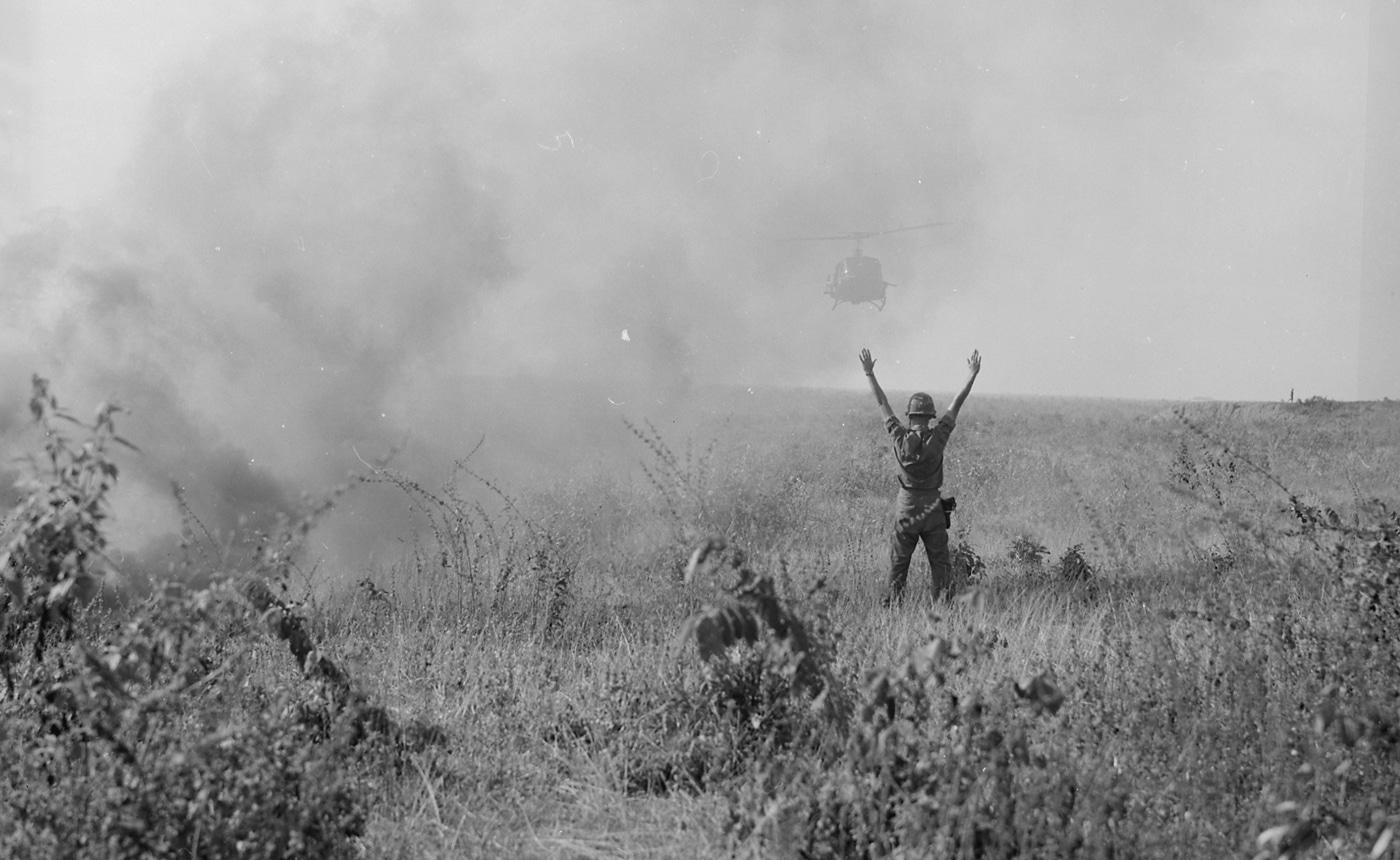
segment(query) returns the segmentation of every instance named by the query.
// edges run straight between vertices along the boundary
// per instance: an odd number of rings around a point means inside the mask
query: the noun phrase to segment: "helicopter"
[[[925,224],[880,231],[855,231],[839,235],[807,237],[791,237],[788,241],[854,240],[853,253],[836,264],[835,270],[828,280],[825,294],[833,298],[832,311],[843,302],[855,304],[869,303],[878,310],[882,310],[886,302],[886,288],[897,285],[884,281],[879,259],[863,254],[862,243],[865,239],[888,234],[948,225],[954,222],[933,222]]]

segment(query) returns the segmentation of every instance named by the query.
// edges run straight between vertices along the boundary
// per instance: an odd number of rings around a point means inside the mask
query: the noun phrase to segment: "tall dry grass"
[[[711,392],[723,407],[698,411],[687,426],[617,425],[635,445],[635,469],[584,464],[540,490],[476,471],[469,457],[444,476],[377,473],[355,492],[400,493],[421,518],[401,560],[364,570],[324,571],[297,596],[309,635],[397,725],[437,726],[447,742],[403,747],[392,771],[378,771],[353,851],[380,857],[799,856],[1218,856],[1248,853],[1366,857],[1396,825],[1395,673],[1381,625],[1362,638],[1359,590],[1391,561],[1366,549],[1392,532],[1366,499],[1395,497],[1400,412],[1387,405],[1190,404],[1179,417],[1166,404],[981,397],[967,408],[947,455],[957,541],[981,566],[959,600],[931,605],[922,560],[915,559],[913,600],[891,611],[881,607],[893,480],[878,416],[857,396]],[[744,551],[747,568],[821,641],[822,683],[799,683],[792,643],[760,624],[736,646],[702,661],[685,620],[743,600],[728,568],[686,578],[686,562],[699,539],[716,535]],[[260,689],[289,689],[298,672],[266,648],[249,671]]]
[[[1324,700],[1327,653],[1349,637],[1345,589],[1325,550],[1298,534],[1284,495],[1241,457],[1314,504],[1352,512],[1360,500],[1394,491],[1393,415],[1379,407],[1321,413],[1279,406],[1192,405],[1186,415],[1209,435],[1190,430],[1163,404],[989,400],[968,411],[948,455],[949,488],[961,499],[954,527],[986,565],[974,598],[934,607],[916,602],[894,611],[880,609],[891,481],[879,428],[860,402],[831,399],[805,413],[731,415],[724,424],[696,423],[689,438],[640,438],[634,474],[595,474],[556,493],[515,499],[522,516],[573,526],[565,538],[576,597],[559,637],[541,636],[540,624],[483,606],[431,611],[450,604],[451,576],[400,567],[380,573],[383,588],[410,601],[390,613],[353,591],[327,614],[340,619],[336,647],[368,651],[362,670],[398,709],[440,720],[465,737],[492,739],[449,756],[445,769],[490,773],[517,792],[505,805],[484,787],[456,794],[477,814],[444,842],[419,835],[413,851],[430,855],[480,829],[513,834],[510,851],[537,856],[616,852],[650,856],[772,849],[734,794],[748,775],[798,767],[831,751],[764,748],[717,711],[704,668],[675,636],[682,620],[723,595],[679,576],[693,539],[714,532],[743,547],[796,606],[818,578],[824,580],[836,646],[833,669],[857,700],[868,672],[901,662],[931,636],[981,636],[995,644],[959,670],[946,689],[964,701],[1039,675],[1055,679],[1068,704],[1033,736],[1074,769],[1076,790],[1119,799],[1120,849],[1158,855],[1234,853],[1280,846],[1279,825],[1342,840],[1334,851],[1370,849],[1389,818],[1341,826],[1307,803],[1298,776],[1304,758],[1337,754],[1336,744],[1312,732],[1312,716]],[[1094,568],[1091,582],[1064,582],[1055,563],[1074,546]],[[1047,550],[1038,568],[1012,557],[1015,538],[1034,540]],[[391,618],[392,640],[353,627],[376,611]],[[642,819],[669,808],[671,837],[653,840]],[[413,832],[398,809],[384,814],[384,834]],[[638,814],[636,839],[628,842],[615,815]],[[523,586],[520,613],[545,611]],[[536,813],[552,823],[548,837],[531,830]],[[707,450],[704,458],[666,453],[686,445]],[[772,701],[748,720],[776,720]],[[769,776],[769,803],[785,797]],[[1273,826],[1274,842],[1255,841]]]

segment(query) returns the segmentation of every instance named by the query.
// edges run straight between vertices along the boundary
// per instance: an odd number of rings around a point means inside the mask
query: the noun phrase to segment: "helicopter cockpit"
[[[850,280],[856,280],[873,283],[883,283],[882,266],[877,258],[865,256],[862,252],[858,251],[852,256],[846,258],[837,264],[835,275],[835,279],[838,284],[844,283]]]
[[[853,255],[838,262],[827,287],[826,294],[834,299],[833,307],[841,302],[859,303],[868,302],[881,310],[885,302],[885,289],[891,285],[884,281],[881,265],[877,258],[866,256],[857,248]]]

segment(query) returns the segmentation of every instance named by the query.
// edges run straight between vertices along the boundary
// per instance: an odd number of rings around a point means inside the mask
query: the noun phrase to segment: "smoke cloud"
[[[849,385],[857,349],[871,346],[890,388],[952,387],[963,355],[983,349],[988,390],[1146,397],[1276,397],[1352,379],[1365,39],[1364,5],[1062,2],[1046,4],[804,3],[632,4],[406,0],[371,4],[256,5],[159,80],[104,205],[31,213],[0,247],[0,436],[18,445],[30,372],[45,374],[70,406],[113,396],[129,410],[125,433],[144,447],[123,490],[127,546],[170,531],[179,519],[167,485],[183,486],[193,509],[220,531],[254,527],[406,437],[416,465],[463,453],[488,430],[502,463],[516,456],[543,469],[579,458],[548,438],[566,414],[577,439],[601,442],[619,425],[613,403],[664,410],[704,383]],[[783,240],[935,222],[951,225],[868,240],[894,283],[887,309],[829,309],[821,288],[849,244]],[[487,378],[567,382],[541,404]],[[345,514],[362,522],[385,512],[364,499]]]

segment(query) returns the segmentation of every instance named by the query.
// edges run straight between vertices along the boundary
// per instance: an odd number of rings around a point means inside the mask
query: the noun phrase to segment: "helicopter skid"
[[[877,310],[882,311],[886,301],[885,299],[876,300],[871,299],[860,301],[845,300],[854,305],[865,304],[869,304]],[[831,310],[834,311],[842,303],[843,299],[836,299],[833,303]]]

